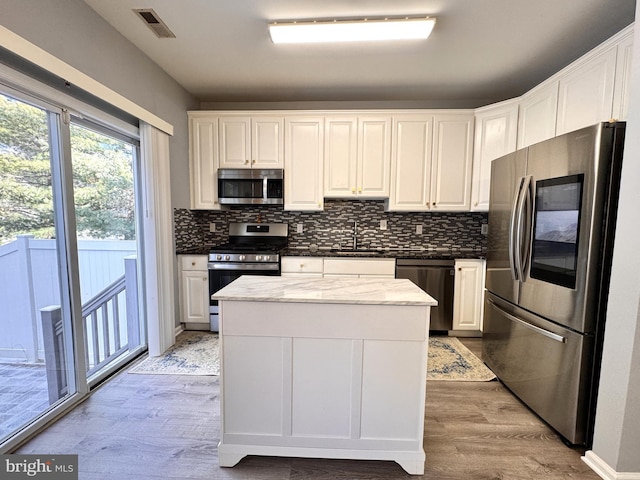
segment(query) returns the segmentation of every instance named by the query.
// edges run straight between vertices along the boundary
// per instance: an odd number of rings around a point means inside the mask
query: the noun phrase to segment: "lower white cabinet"
[[[323,277],[323,257],[295,256],[284,256],[281,260],[281,276],[295,276],[318,277]]]
[[[338,277],[340,276],[347,277],[374,278],[372,277],[383,278],[395,278],[395,259],[391,258],[340,258],[328,257],[324,259],[324,268],[323,272],[325,277]]]
[[[485,260],[478,259],[455,260],[454,308],[453,306],[453,331],[482,331],[484,294],[485,272]]]
[[[196,329],[209,329],[210,324],[209,313],[209,293],[208,270],[207,265],[208,259],[206,255],[181,255],[179,263],[180,271],[180,282],[179,289],[181,320],[187,328]]]

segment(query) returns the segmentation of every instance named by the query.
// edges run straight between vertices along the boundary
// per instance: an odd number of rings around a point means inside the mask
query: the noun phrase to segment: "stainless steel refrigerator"
[[[604,329],[625,125],[621,122],[600,124],[563,135],[522,149],[492,162],[488,241],[483,353],[483,360],[507,387],[570,443],[590,447],[600,367],[602,338]]]

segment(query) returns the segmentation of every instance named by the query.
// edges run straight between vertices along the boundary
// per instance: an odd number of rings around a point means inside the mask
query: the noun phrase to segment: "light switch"
[[[421,235],[423,232],[423,225],[416,225],[416,234]]]
[[[488,233],[488,224],[482,224],[481,227],[481,234],[483,235],[487,235]]]
[[[212,233],[215,233],[216,231],[216,224],[214,223],[210,223],[209,227],[209,231]]]
[[[302,234],[304,229],[303,228],[303,223],[298,223],[296,226],[296,231],[298,234]]]
[[[387,228],[388,224],[386,219],[382,219],[384,220],[380,220],[380,230],[387,230]]]

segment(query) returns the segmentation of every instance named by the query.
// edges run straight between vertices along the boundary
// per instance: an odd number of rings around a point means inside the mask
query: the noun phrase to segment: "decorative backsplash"
[[[481,233],[482,224],[487,224],[488,213],[469,213],[417,212],[405,213],[384,211],[384,201],[326,200],[324,212],[301,212],[285,211],[279,206],[234,207],[228,210],[210,211],[174,209],[174,217],[176,248],[178,252],[207,245],[219,244],[227,241],[229,222],[283,222],[289,224],[289,248],[352,248],[355,222],[358,248],[372,249],[379,248],[404,249],[448,249],[454,251],[470,251],[482,254],[486,253],[486,236]],[[380,230],[381,219],[387,221],[387,230]],[[422,226],[422,234],[416,233],[417,226]],[[215,232],[210,232],[211,223],[215,224]],[[297,232],[301,224],[302,233]]]

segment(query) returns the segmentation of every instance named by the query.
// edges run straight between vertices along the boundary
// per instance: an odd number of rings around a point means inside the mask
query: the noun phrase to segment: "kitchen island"
[[[213,295],[220,305],[221,411],[221,437],[218,452],[220,466],[232,467],[247,455],[386,460],[396,461],[410,474],[424,473],[423,433],[430,306],[436,306],[436,301],[408,280],[368,278],[302,278],[259,276],[242,276]]]

